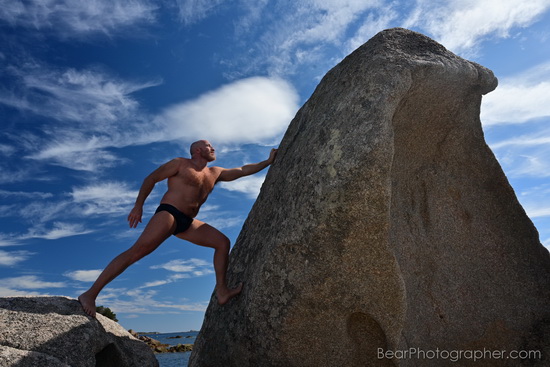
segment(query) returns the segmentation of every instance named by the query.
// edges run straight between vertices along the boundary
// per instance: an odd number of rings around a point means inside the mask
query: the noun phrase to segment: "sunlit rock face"
[[[498,82],[490,70],[455,55],[428,37],[403,29],[389,29],[378,34],[327,73],[307,103],[296,113],[280,145],[279,152],[231,254],[229,273],[230,284],[245,282],[242,295],[221,307],[213,297],[189,364],[194,367],[213,366],[445,366],[454,363],[448,358],[408,357],[398,353],[415,347],[417,351],[542,350],[542,358],[549,358],[550,256],[540,243],[537,231],[524,212],[495,157],[484,140],[479,114],[482,96],[496,88]],[[462,359],[460,366],[518,366],[518,360]],[[536,359],[524,361],[525,365],[548,365]]]
[[[0,297],[0,366],[7,367],[158,367],[158,363],[149,346],[132,336],[121,325],[97,313],[97,319],[93,319],[86,315],[78,301],[64,297]]]

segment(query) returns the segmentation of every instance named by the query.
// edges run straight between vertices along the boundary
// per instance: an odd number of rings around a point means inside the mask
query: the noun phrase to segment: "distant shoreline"
[[[149,335],[164,334],[168,334],[187,333],[191,333],[200,332],[197,330],[188,330],[190,331],[185,331],[167,332],[159,332],[155,331],[145,332],[141,332],[137,331],[136,333],[142,335]]]

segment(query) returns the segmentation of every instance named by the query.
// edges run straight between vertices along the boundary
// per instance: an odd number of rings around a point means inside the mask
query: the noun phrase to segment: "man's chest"
[[[192,167],[185,167],[179,170],[177,175],[178,179],[187,185],[192,186],[208,189],[212,189],[216,181],[216,175],[210,168],[206,168],[202,170],[198,170]]]

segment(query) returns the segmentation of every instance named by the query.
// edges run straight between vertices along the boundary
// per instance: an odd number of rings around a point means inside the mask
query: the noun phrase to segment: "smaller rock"
[[[189,352],[193,350],[193,344],[178,344],[175,346],[173,346],[168,349],[168,352]]]

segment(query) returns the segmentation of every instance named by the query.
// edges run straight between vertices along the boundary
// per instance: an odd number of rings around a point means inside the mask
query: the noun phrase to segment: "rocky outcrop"
[[[519,360],[486,358],[475,361],[463,353],[459,366],[549,365],[550,258],[547,250],[540,244],[537,231],[519,203],[499,164],[485,142],[479,116],[481,97],[495,88],[498,82],[490,70],[461,58],[425,36],[403,29],[391,29],[378,34],[329,71],[289,126],[257,200],[242,229],[230,258],[229,283],[245,282],[243,293],[229,304],[221,307],[212,299],[192,354],[190,366],[455,366],[451,354],[431,355],[437,351],[541,350],[543,359]],[[424,351],[424,356],[404,355],[405,350]],[[388,358],[388,351],[395,351],[398,357]]]
[[[170,345],[149,337],[145,335],[141,335],[137,333],[130,329],[128,332],[133,336],[138,339],[142,341],[155,353],[168,353],[189,352],[193,350],[193,344],[183,344],[179,343],[176,345]],[[184,337],[182,336],[177,336],[173,337],[169,337],[168,339],[179,339]],[[188,336],[187,338],[192,338]]]
[[[85,315],[78,301],[64,297],[9,297],[0,299],[0,367],[35,367],[39,366],[58,367],[150,367],[159,366],[155,356],[146,344],[136,339],[117,323],[99,314],[95,320]]]

